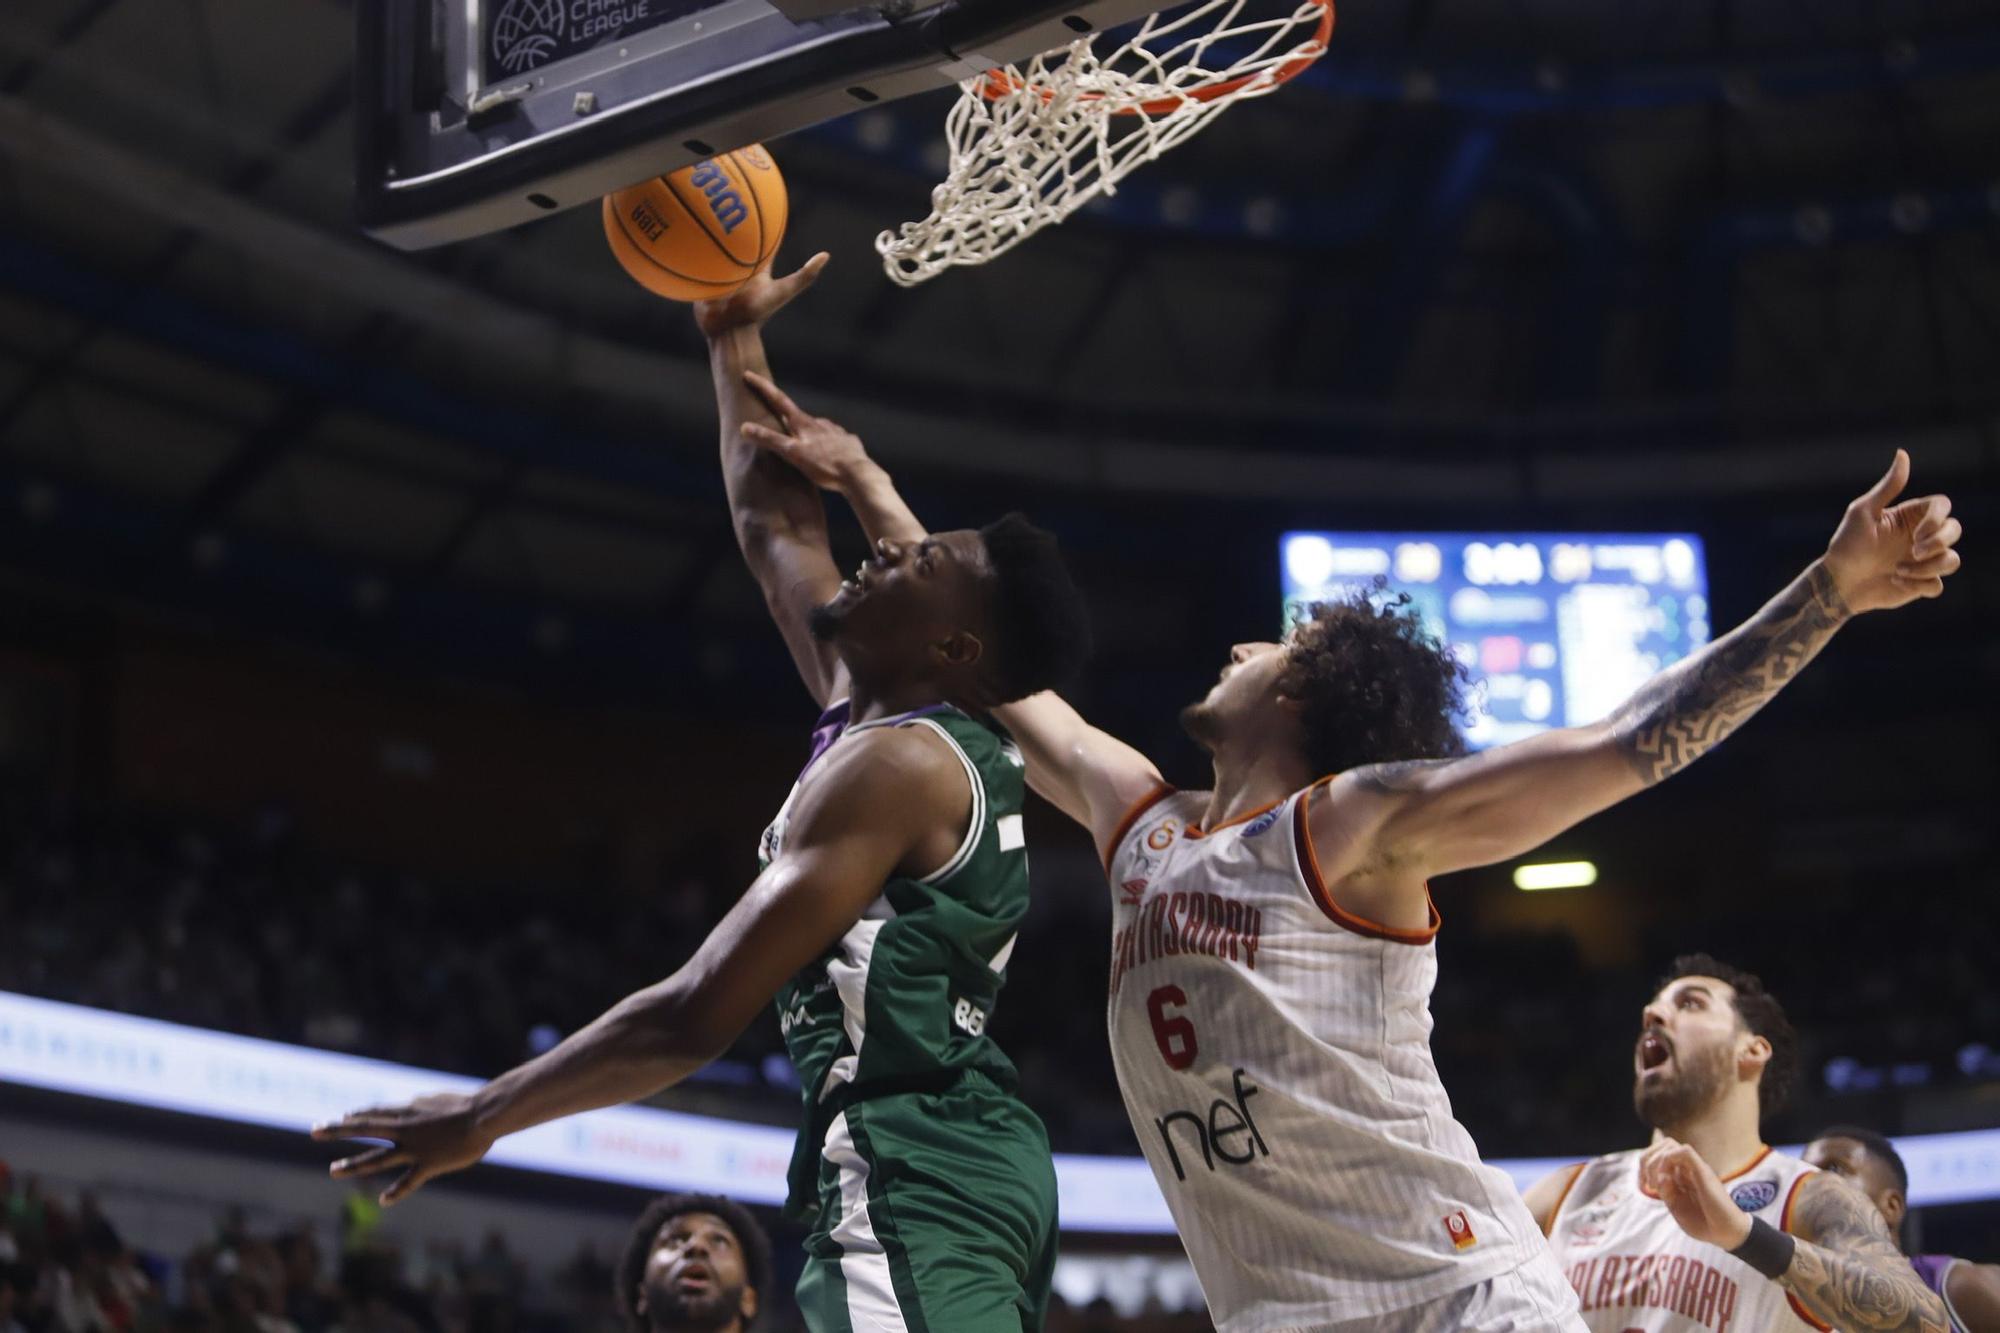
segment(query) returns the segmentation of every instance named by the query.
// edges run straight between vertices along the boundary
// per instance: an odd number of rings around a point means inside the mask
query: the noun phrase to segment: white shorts
[[[1324,1333],[1550,1333],[1588,1333],[1579,1311],[1576,1294],[1551,1256],[1545,1250],[1516,1268],[1469,1287],[1450,1292],[1427,1303],[1365,1319],[1329,1326]]]

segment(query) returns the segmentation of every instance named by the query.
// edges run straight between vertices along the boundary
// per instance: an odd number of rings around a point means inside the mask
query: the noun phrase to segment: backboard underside
[[[361,225],[378,238],[408,250],[439,245],[505,229],[747,143],[765,141],[875,104],[938,88],[1150,13],[1161,0],[953,0],[921,9],[899,0],[880,6],[828,11],[829,0],[434,0],[358,0],[357,211]]]

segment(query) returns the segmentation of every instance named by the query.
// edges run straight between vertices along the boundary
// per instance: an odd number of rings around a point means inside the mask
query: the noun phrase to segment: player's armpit
[[[1801,1181],[1788,1228],[1798,1241],[1790,1267],[1779,1280],[1805,1310],[1822,1323],[1850,1333],[1880,1333],[1887,1330],[1907,1330],[1911,1333],[1951,1333],[1944,1304],[1926,1285],[1894,1243],[1878,1211],[1856,1188],[1829,1172],[1815,1172]]]
[[[784,848],[683,969],[688,1013],[718,1053],[758,1014],[787,979],[826,950],[858,920],[893,875],[924,875],[947,861],[964,836],[974,800],[965,771],[946,744],[926,728],[879,728],[856,734],[834,750],[801,792],[787,824]]]
[[[1946,1285],[1951,1305],[1969,1333],[2000,1333],[2000,1266],[1961,1261],[1951,1268]]]
[[[1027,779],[1032,790],[1090,831],[1102,857],[1108,858],[1120,825],[1134,805],[1165,786],[1156,766],[1132,747],[1089,724],[1069,703],[1053,692],[1044,692],[997,709],[996,716],[1019,744],[1027,764]]]
[[[1544,1234],[1549,1235],[1562,1204],[1587,1164],[1580,1163],[1553,1171],[1540,1179],[1523,1193],[1523,1202]]]

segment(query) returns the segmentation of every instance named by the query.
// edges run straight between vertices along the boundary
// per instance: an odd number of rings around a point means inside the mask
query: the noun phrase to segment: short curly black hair
[[[747,1281],[760,1297],[760,1307],[774,1268],[770,1238],[748,1210],[734,1200],[715,1195],[695,1193],[667,1193],[653,1200],[635,1223],[614,1276],[614,1296],[633,1333],[648,1333],[649,1324],[638,1308],[638,1300],[648,1261],[662,1227],[673,1218],[688,1213],[709,1213],[721,1218],[735,1235],[743,1255]]]
[[[1010,513],[978,530],[992,568],[990,611],[996,642],[985,672],[998,703],[1007,703],[1066,684],[1081,669],[1091,650],[1090,620],[1085,600],[1070,575],[1054,535],[1017,512]]]
[[[1678,956],[1655,988],[1656,992],[1684,977],[1709,976],[1730,986],[1735,994],[1734,1009],[1743,1027],[1770,1043],[1772,1053],[1758,1084],[1760,1116],[1770,1117],[1787,1105],[1797,1078],[1798,1037],[1777,998],[1768,992],[1759,976],[1719,960],[1704,952]]]
[[[1464,714],[1467,673],[1449,648],[1428,635],[1408,593],[1390,593],[1379,579],[1369,586],[1304,609],[1293,628],[1282,689],[1302,704],[1302,749],[1313,774],[1341,773],[1368,764],[1454,757],[1466,752],[1455,720]]]
[[[1839,1138],[1849,1139],[1861,1145],[1868,1154],[1883,1164],[1890,1173],[1896,1188],[1907,1196],[1909,1188],[1908,1169],[1900,1153],[1890,1139],[1878,1131],[1854,1125],[1835,1125],[1824,1129],[1814,1136],[1815,1140]]]

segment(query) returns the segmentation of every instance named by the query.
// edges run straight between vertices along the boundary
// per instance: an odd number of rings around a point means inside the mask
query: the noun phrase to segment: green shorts
[[[812,1333],[1039,1333],[1043,1326],[1057,1247],[1057,1191],[1046,1131],[1037,1117],[1016,1097],[978,1072],[969,1072],[946,1092],[893,1094],[852,1103],[830,1125],[820,1157],[818,1217],[806,1242],[807,1260],[796,1290],[800,1309]]]

